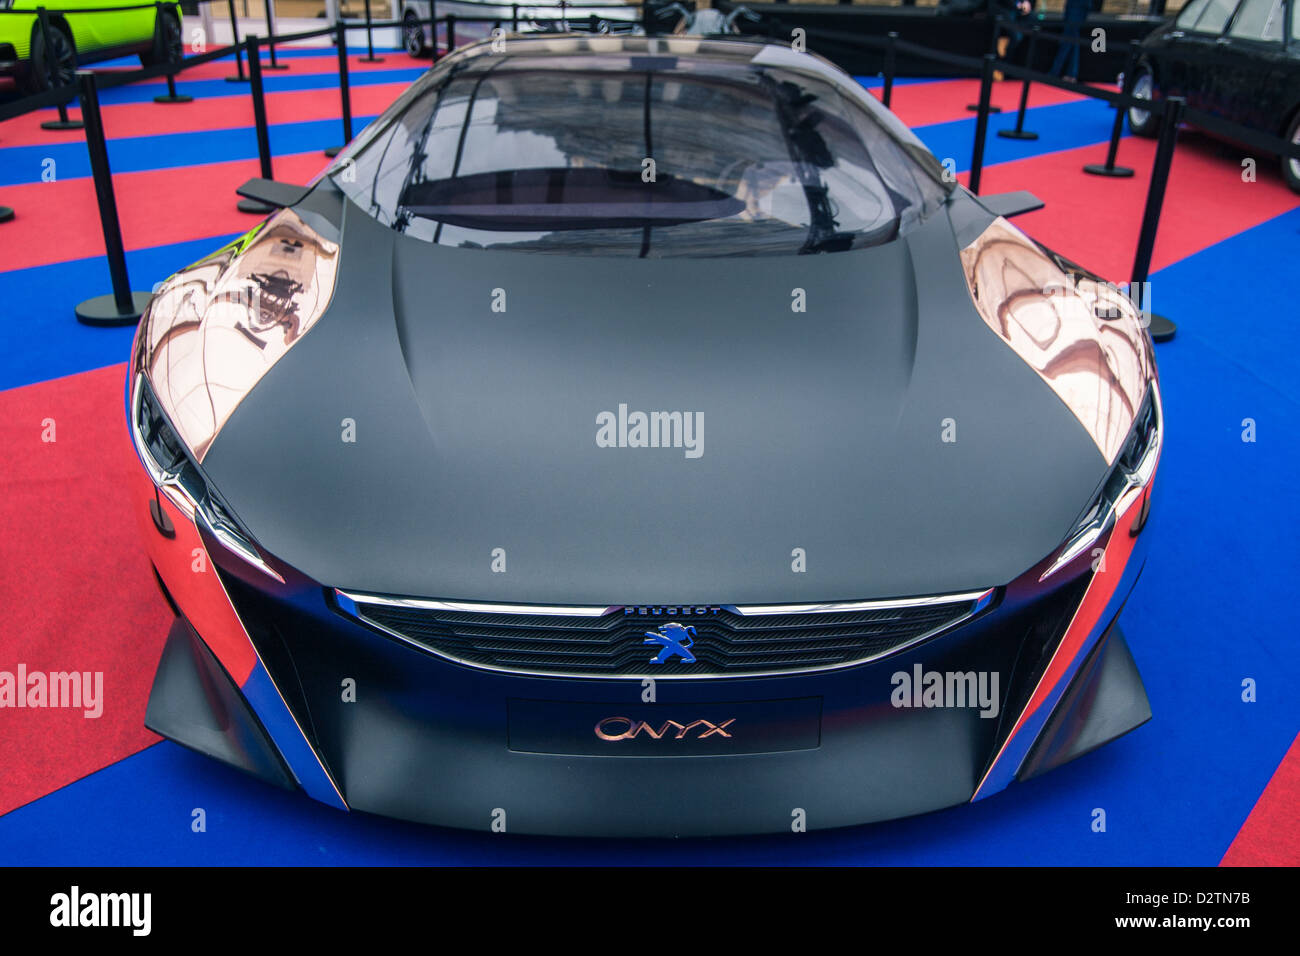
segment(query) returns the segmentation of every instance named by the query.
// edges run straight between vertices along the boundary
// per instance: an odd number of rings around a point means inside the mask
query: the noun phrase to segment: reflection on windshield
[[[343,190],[391,228],[424,241],[467,247],[639,256],[785,254],[836,251],[882,243],[935,207],[942,193],[895,140],[827,83],[775,69],[754,68],[688,72],[659,71],[631,56],[627,71],[540,69],[502,57],[484,70],[454,74],[417,100],[356,157],[355,183],[335,178]]]

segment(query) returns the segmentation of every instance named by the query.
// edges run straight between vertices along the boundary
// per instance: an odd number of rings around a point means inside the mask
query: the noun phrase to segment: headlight
[[[268,371],[311,329],[326,310],[334,288],[338,262],[338,244],[317,234],[293,209],[280,210],[239,240],[171,277],[152,300],[137,330],[131,365],[130,425],[139,456],[159,490],[231,552],[273,578],[284,580],[270,566],[201,471],[201,462],[235,409]]]
[[[256,546],[239,525],[199,467],[169,422],[144,375],[137,375],[133,385],[131,400],[131,432],[138,454],[155,485],[187,516],[206,528],[227,549],[264,573],[283,583],[283,577],[268,565]]]
[[[1071,531],[1054,562],[1038,579],[1044,580],[1091,548],[1113,524],[1122,501],[1135,489],[1145,488],[1152,479],[1162,444],[1162,411],[1158,387],[1153,383],[1149,388],[1145,399],[1133,421],[1129,434],[1102,488]]]

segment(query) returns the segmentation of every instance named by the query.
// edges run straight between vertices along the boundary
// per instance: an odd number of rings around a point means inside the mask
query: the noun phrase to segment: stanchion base
[[[385,61],[383,57],[367,56],[365,57],[359,57],[357,62],[366,63],[376,63]]]
[[[14,210],[10,207],[0,206],[0,223],[8,222],[15,218]]]
[[[1128,178],[1134,176],[1134,169],[1120,166],[1109,167],[1104,164],[1088,164],[1083,167],[1084,172],[1094,175],[1118,178]]]
[[[273,65],[268,62],[262,64],[263,70],[279,70],[281,71],[288,70],[292,67],[289,64],[277,63]]]
[[[81,120],[71,119],[66,121],[62,120],[53,120],[40,123],[41,129],[50,130],[79,130],[84,128],[84,124]]]
[[[251,82],[247,76],[234,75],[225,77],[225,81],[231,83],[246,83]]]
[[[251,214],[262,215],[268,215],[277,208],[253,199],[243,198],[237,202],[237,207],[238,211]]]
[[[333,146],[323,150],[324,155],[331,158],[336,156],[346,147],[342,146]]]
[[[131,291],[133,303],[132,310],[127,313],[120,312],[113,294],[102,295],[82,302],[75,309],[76,320],[87,325],[105,327],[131,325],[138,323],[151,298],[151,293]]]
[[[972,112],[979,113],[979,104],[967,104],[966,110]],[[990,104],[989,109],[990,113],[1000,113],[1004,110],[999,106]]]
[[[1150,317],[1149,330],[1154,342],[1165,342],[1175,337],[1177,327],[1175,323],[1163,316],[1153,313]]]
[[[175,103],[187,103],[193,101],[193,97],[185,94],[178,94],[174,96],[168,95],[160,95],[153,98],[153,102],[162,104]]]
[[[1018,131],[1013,129],[1004,129],[996,131],[998,136],[1004,138],[1020,140],[1037,140],[1040,136],[1035,132],[1022,130]]]

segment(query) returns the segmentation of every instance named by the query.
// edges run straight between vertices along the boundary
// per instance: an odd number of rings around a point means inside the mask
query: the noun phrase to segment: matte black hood
[[[243,401],[216,440],[203,465],[240,520],[265,549],[325,585],[362,591],[452,599],[567,604],[771,603],[881,598],[973,590],[1009,582],[1056,548],[1106,472],[1103,456],[1063,403],[987,328],[971,304],[946,210],[898,241],[871,249],[801,257],[638,260],[451,249],[400,236],[319,187],[308,204],[344,226],[338,285],[329,311]],[[684,448],[598,447],[598,414],[627,411],[702,413],[702,454],[691,459]],[[794,289],[805,290],[806,312],[791,311]],[[796,547],[806,554],[806,572],[791,570]],[[493,572],[494,549],[504,549],[506,572]],[[355,421],[355,443],[342,440],[347,419]],[[943,441],[945,419],[953,419],[956,441]]]

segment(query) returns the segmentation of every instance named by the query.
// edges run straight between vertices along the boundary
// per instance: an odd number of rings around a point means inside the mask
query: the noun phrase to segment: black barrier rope
[[[154,0],[139,4],[109,7],[71,8],[59,7],[57,11],[60,15],[71,14],[100,14],[108,12],[114,12],[151,9],[156,5]],[[24,8],[22,9],[10,9],[0,10],[0,14],[18,14],[30,16],[34,8]],[[167,5],[178,6],[177,0],[173,0]]]
[[[102,227],[113,292],[83,301],[74,309],[77,320],[85,324],[99,326],[112,326],[137,323],[149,301],[149,293],[131,290],[100,108],[95,74],[90,71],[77,71],[82,116],[85,126],[86,142]]]
[[[54,107],[60,102],[66,102],[68,95],[68,90],[64,88],[58,88],[27,96],[4,104],[0,104],[0,122],[38,110]]]

